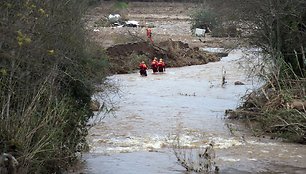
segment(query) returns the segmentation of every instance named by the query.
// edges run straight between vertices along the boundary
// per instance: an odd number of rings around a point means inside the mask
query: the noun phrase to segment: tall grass
[[[85,138],[87,131],[85,126],[87,121],[92,115],[89,104],[93,93],[95,83],[102,82],[107,72],[106,67],[107,63],[103,52],[88,41],[84,28],[82,18],[87,6],[87,1],[65,1],[57,0],[39,1],[33,0],[23,1],[5,0],[0,2],[0,111],[0,153],[10,153],[19,161],[18,173],[61,173],[69,167],[76,159],[75,153],[86,147]]]

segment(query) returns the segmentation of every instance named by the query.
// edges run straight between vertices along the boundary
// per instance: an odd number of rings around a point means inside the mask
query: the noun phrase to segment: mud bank
[[[168,40],[170,41],[159,42],[161,43],[140,42],[124,44],[117,45],[107,48],[106,52],[110,59],[116,69],[116,73],[124,74],[129,72],[129,67],[127,67],[131,65],[125,62],[134,60],[141,56],[144,61],[149,65],[152,59],[155,57],[164,59],[168,67],[178,67],[195,65],[206,64],[209,62],[213,62],[218,61],[229,54],[225,52],[223,53],[211,53],[207,51],[200,50],[198,47],[192,48],[186,43],[180,41],[176,41]],[[139,62],[135,62],[135,70]],[[116,68],[121,67],[118,69]]]

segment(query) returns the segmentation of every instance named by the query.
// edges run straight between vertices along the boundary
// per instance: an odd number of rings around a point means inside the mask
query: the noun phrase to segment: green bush
[[[206,29],[208,26],[211,30],[219,25],[217,13],[216,13],[212,10],[208,8],[202,8],[204,9],[199,9],[192,14],[191,17],[191,29],[200,28]]]
[[[114,9],[112,10],[120,10],[128,8],[128,4],[125,2],[120,1],[116,1],[112,8]]]
[[[0,108],[0,153],[4,152],[13,154],[19,162],[20,173],[59,173],[68,168],[76,159],[75,153],[80,150],[80,145],[85,143],[86,130],[85,125],[92,114],[89,105],[93,91],[94,82],[102,81],[106,74],[106,67],[107,63],[103,52],[90,43],[86,37],[82,19],[88,2],[84,0],[61,1],[61,0],[46,1],[30,0],[26,1],[4,0],[0,2]]]

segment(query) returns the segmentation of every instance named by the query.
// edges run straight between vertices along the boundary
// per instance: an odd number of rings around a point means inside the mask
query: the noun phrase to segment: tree
[[[302,0],[238,0],[239,6],[232,4],[233,0],[226,1],[227,6],[221,5],[226,2],[217,0],[211,4],[216,8],[225,7],[228,12],[232,10],[236,14],[227,15],[234,18],[223,17],[224,19],[237,21],[251,32],[249,38],[253,47],[257,47],[262,49],[265,58],[263,70],[269,69],[261,74],[265,77],[266,83],[262,88],[245,96],[245,103],[234,112],[236,116],[248,117],[255,121],[259,122],[260,128],[256,130],[261,130],[301,143],[306,143],[306,126],[305,107],[306,65],[305,53],[306,43],[306,1]]]
[[[253,34],[251,37],[253,45],[257,46],[263,49],[263,51],[269,55],[275,63],[280,66],[282,72],[289,68],[293,76],[306,77],[306,67],[305,50],[306,46],[306,2],[303,0],[267,0],[263,1],[257,0],[234,1],[230,0],[226,2],[226,10],[222,10],[228,12],[230,18],[225,18],[225,20],[235,20],[241,22],[245,25],[248,25]],[[215,1],[214,7],[219,8],[225,8],[223,1]],[[231,8],[234,13],[229,13]],[[277,63],[282,62],[281,65]]]

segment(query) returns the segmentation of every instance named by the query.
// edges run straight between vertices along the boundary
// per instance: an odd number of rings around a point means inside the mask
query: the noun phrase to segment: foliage
[[[66,169],[76,159],[75,153],[80,150],[80,145],[85,143],[86,130],[85,125],[92,113],[88,107],[93,93],[93,83],[104,79],[106,62],[103,53],[89,43],[86,37],[82,17],[87,5],[87,1],[65,1],[57,0],[47,1],[29,0],[25,1],[3,0],[0,4],[0,118],[0,153],[6,152],[11,153],[16,157],[20,164],[19,173],[59,173]]]
[[[115,1],[112,6],[111,8],[111,12],[109,13],[114,14],[120,14],[121,18],[119,20],[120,24],[121,23],[124,21],[128,20],[128,13],[127,9],[128,7],[128,3],[121,1]]]
[[[239,24],[243,30],[249,32],[248,36],[252,45],[261,49],[264,54],[264,62],[261,69],[263,70],[259,75],[265,79],[267,84],[258,90],[246,96],[244,105],[233,113],[233,117],[241,117],[246,118],[260,122],[261,128],[266,132],[270,132],[279,136],[299,142],[306,143],[305,130],[306,125],[305,118],[305,103],[303,107],[305,95],[305,90],[306,60],[305,56],[306,40],[306,2],[303,0],[293,0],[289,1],[283,0],[268,0],[264,1],[256,0],[230,0],[226,1],[218,0],[210,2],[215,9],[219,11],[225,11],[229,15],[224,15],[223,20],[233,21]]]
[[[260,47],[266,52],[272,56],[270,57],[276,61],[282,60],[285,63],[281,65],[282,72],[290,73],[292,76],[297,75],[300,77],[305,77],[306,65],[305,53],[306,43],[306,5],[305,1],[295,0],[292,2],[269,1],[266,5],[267,7],[272,6],[268,10],[267,8],[259,9],[255,12],[260,14],[262,14],[253,20],[257,24],[258,28],[254,33],[257,39],[254,39],[254,43]],[[286,72],[287,68],[286,69],[287,65],[290,66],[293,71],[289,72]]]
[[[173,148],[174,154],[177,159],[178,163],[179,164],[187,170],[187,171],[195,173],[217,173],[219,172],[219,168],[216,164],[215,160],[216,156],[213,142],[211,142],[207,145],[198,147],[192,147],[184,145],[181,141],[182,130],[181,124],[179,124],[178,127],[177,131],[178,131],[173,140],[170,141],[173,143]]]
[[[115,3],[112,8],[115,10],[120,10],[128,8],[128,4],[126,2],[119,1],[115,2]]]
[[[173,148],[174,152],[179,164],[183,167],[188,171],[200,173],[218,173],[219,169],[215,162],[215,154],[212,143],[208,147],[204,148],[185,148],[178,145]]]
[[[272,136],[281,137],[292,142],[306,143],[306,99],[305,101],[306,92],[305,94],[306,79],[292,79],[288,73],[287,78],[280,77],[281,73],[273,73],[272,76],[267,76],[266,79],[270,81],[260,89],[249,94],[244,97],[245,102],[235,111],[228,113],[229,118],[241,118],[250,120],[252,129],[257,131],[260,130],[265,133],[269,133]],[[257,124],[252,125],[253,123]]]
[[[199,28],[207,29],[207,27],[211,29],[212,29],[218,26],[219,25],[217,13],[216,13],[211,9],[206,7],[204,8],[200,8],[192,14],[191,15],[191,27],[192,29]]]
[[[255,46],[259,47],[268,55],[270,55],[269,59],[271,59],[276,63],[275,65],[283,67],[283,72],[288,71],[287,66],[290,66],[293,71],[289,73],[293,76],[297,75],[300,77],[305,77],[306,63],[305,55],[306,35],[306,2],[302,0],[294,0],[290,1],[278,0],[269,0],[265,1],[255,0],[237,1],[229,0],[226,7],[232,10],[236,15],[235,21],[240,23],[243,26],[244,30],[251,30],[251,43]],[[240,3],[242,5],[235,6],[236,3]],[[276,62],[283,62],[283,64],[279,64]],[[219,3],[225,3],[220,0]],[[229,14],[228,16],[233,16],[233,14]],[[225,18],[224,20],[229,20]]]
[[[305,95],[305,85],[306,61],[305,57],[306,39],[306,12],[305,14],[306,5],[305,1],[294,0],[292,1],[279,1],[271,0],[264,2],[252,1],[253,7],[245,17],[254,24],[254,32],[253,43],[262,49],[268,59],[272,61],[268,72],[270,75],[265,74],[267,80],[274,91],[273,96],[269,97],[267,103],[265,102],[265,106],[261,109],[263,113],[262,116],[257,118],[262,124],[263,130],[273,133],[292,141],[306,143],[306,119],[305,109],[295,106],[296,101],[303,104],[303,99]],[[250,14],[257,14],[255,17]]]

